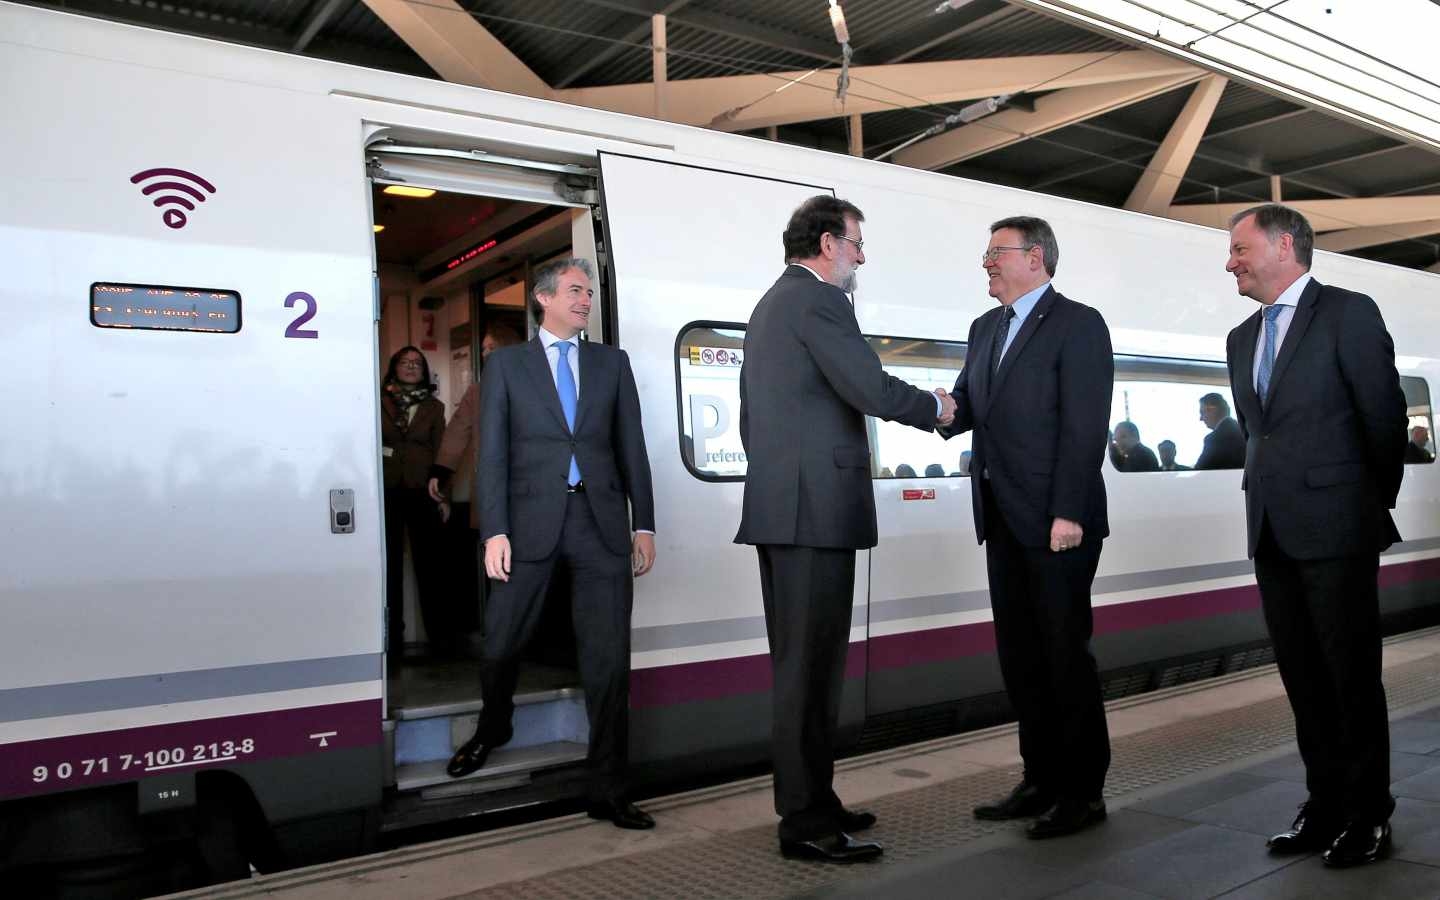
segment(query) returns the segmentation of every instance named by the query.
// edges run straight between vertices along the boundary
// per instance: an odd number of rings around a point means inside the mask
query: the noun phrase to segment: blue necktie
[[[1275,360],[1278,316],[1285,309],[1281,304],[1274,303],[1263,311],[1264,321],[1264,337],[1257,378],[1257,393],[1262,405],[1266,402],[1270,380]]]
[[[567,425],[570,429],[573,438],[578,395],[574,375],[568,362],[568,354],[573,345],[568,341],[560,341],[555,344],[559,353],[559,360],[556,373],[556,383],[560,401]],[[568,476],[568,483],[573,486],[581,481],[581,476],[576,459],[572,453]]]

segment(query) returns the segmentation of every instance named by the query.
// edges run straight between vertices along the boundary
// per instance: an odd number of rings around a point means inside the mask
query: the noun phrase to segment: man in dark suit
[[[965,366],[952,392],[958,407],[953,426],[940,430],[946,437],[973,429],[972,506],[978,539],[985,545],[998,657],[1007,693],[1018,719],[1024,777],[1006,798],[974,809],[976,818],[994,820],[1041,816],[1026,831],[1034,839],[1070,834],[1106,818],[1102,790],[1111,755],[1097,667],[1089,645],[1093,629],[1090,592],[1108,525],[1103,466],[1115,368],[1108,329],[1098,311],[1062,296],[1050,284],[1058,262],[1058,245],[1049,224],[1035,217],[1013,217],[994,223],[982,260],[997,307],[976,320],[970,328]]]
[[[1410,441],[1406,444],[1404,462],[1408,464],[1424,464],[1433,462],[1434,457],[1428,449],[1428,429],[1424,426],[1416,426],[1410,430]]]
[[[547,588],[558,561],[570,572],[572,616],[589,723],[590,815],[624,828],[651,828],[654,820],[624,797],[627,756],[632,577],[647,573],[654,561],[654,505],[637,390],[627,355],[618,349],[578,339],[591,311],[593,269],[587,260],[563,259],[542,266],[535,274],[532,311],[542,325],[535,340],[496,350],[487,360],[480,388],[481,458],[477,489],[486,573],[493,580],[485,612],[486,631],[481,673],[483,707],[475,735],[456,752],[447,769],[456,778],[481,768],[490,751],[510,740],[518,657],[540,622]]]
[[[1114,427],[1112,449],[1112,462],[1117,471],[1129,473],[1160,471],[1160,464],[1154,452],[1142,443],[1137,425],[1127,420],[1119,423]]]
[[[1200,419],[1211,432],[1205,436],[1202,452],[1193,467],[1198,470],[1243,468],[1245,462],[1245,439],[1239,424],[1231,415],[1230,405],[1222,394],[1213,392],[1200,397]]]
[[[1177,448],[1173,441],[1167,439],[1160,442],[1157,447],[1161,471],[1190,471],[1191,467],[1176,463]]]
[[[874,825],[874,815],[845,809],[833,789],[833,750],[850,629],[856,549],[876,546],[877,527],[865,414],[929,430],[952,414],[954,403],[943,390],[931,394],[888,375],[859,329],[847,292],[855,290],[855,271],[864,261],[860,209],[831,195],[821,195],[804,202],[793,214],[782,236],[787,268],[755,307],[747,328],[740,382],[740,432],[748,459],[742,518],[735,542],[756,545],[772,664],[774,786],[781,852],[787,856],[843,862],[881,854],[879,843],[854,840],[849,833]]]
[[[1310,795],[1290,830],[1273,836],[1267,845],[1276,854],[1323,850],[1326,865],[1342,867],[1382,858],[1390,848],[1388,715],[1381,677],[1381,648],[1377,588],[1378,553],[1400,538],[1391,517],[1403,474],[1406,404],[1394,363],[1394,347],[1375,302],[1367,296],[1317,282],[1309,273],[1315,234],[1302,214],[1274,203],[1243,211],[1231,220],[1229,270],[1240,292],[1263,307],[1229,333],[1226,349],[1232,392],[1247,445],[1244,480],[1249,545],[1277,663],[1292,707]]]

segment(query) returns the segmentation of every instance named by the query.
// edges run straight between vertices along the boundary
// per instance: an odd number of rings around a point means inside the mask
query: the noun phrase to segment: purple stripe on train
[[[16,797],[134,780],[151,776],[378,744],[382,739],[382,711],[380,699],[366,700],[99,732],[0,745],[0,797]]]
[[[632,674],[631,691],[633,707],[662,706],[770,690],[772,683],[768,654],[634,670]],[[846,669],[847,678],[861,677],[868,670],[891,669],[995,652],[995,640],[992,622],[983,622],[882,636],[851,644]],[[1096,636],[1221,615],[1260,609],[1259,590],[1254,584],[1232,588],[1173,595],[1098,607],[1093,611]],[[1440,578],[1440,558],[1381,566],[1378,581],[1382,588]]]

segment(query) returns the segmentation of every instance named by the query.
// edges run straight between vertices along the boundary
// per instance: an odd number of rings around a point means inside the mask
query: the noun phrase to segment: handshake
[[[940,402],[941,411],[935,423],[940,426],[948,426],[953,423],[957,406],[956,401],[944,388],[937,388],[933,392]]]

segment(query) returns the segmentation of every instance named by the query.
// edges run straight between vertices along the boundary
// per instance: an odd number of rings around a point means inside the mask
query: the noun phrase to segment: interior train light
[[[383,193],[395,196],[418,198],[428,198],[437,193],[436,189],[414,187],[403,185],[389,185],[384,188]]]
[[[386,225],[380,224],[374,224],[373,229],[374,233],[377,234],[385,230]]]

